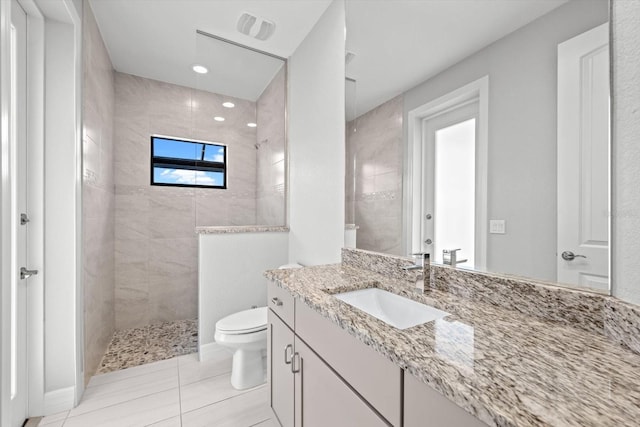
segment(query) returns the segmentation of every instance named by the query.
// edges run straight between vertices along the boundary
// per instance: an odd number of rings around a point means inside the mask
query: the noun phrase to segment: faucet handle
[[[458,249],[445,249],[443,250],[443,254],[455,254],[456,252],[461,250],[461,248],[456,248]]]
[[[418,252],[416,253],[412,253],[411,255],[415,257],[419,257],[419,256],[425,259],[430,257],[430,252]]]
[[[428,252],[419,252],[415,253],[411,253],[413,254],[411,255],[415,257],[417,261],[428,262],[430,259],[430,253]]]

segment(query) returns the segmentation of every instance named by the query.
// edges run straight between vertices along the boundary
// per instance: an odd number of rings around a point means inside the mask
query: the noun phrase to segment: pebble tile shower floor
[[[197,320],[182,320],[173,322],[167,322],[136,328],[116,331],[96,373],[101,374],[150,363],[197,352],[198,333],[197,328]]]

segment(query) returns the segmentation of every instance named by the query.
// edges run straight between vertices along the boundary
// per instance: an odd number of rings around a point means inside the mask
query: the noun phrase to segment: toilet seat
[[[216,324],[216,332],[228,335],[237,335],[248,334],[263,331],[267,329],[267,307],[258,307],[260,308],[246,310],[235,313],[221,319]]]

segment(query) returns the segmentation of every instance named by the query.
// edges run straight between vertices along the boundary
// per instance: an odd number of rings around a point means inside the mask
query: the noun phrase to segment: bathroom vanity
[[[355,339],[348,333],[300,301],[296,301],[292,295],[272,282],[268,285],[269,305],[269,323],[268,350],[271,355],[268,374],[271,388],[269,404],[283,426],[334,426],[346,424],[368,426],[422,426],[426,415],[438,425],[480,426],[484,424],[409,374],[371,348]],[[439,408],[436,418],[430,411],[426,408]]]
[[[345,250],[342,264],[312,267],[291,271],[269,271],[268,298],[269,311],[268,372],[271,408],[282,426],[364,425],[369,426],[515,426],[564,425],[633,426],[640,417],[640,355],[593,331],[603,328],[602,314],[609,297],[536,285],[549,301],[544,309],[557,312],[555,316],[524,313],[495,299],[493,303],[473,295],[473,285],[468,286],[466,294],[432,286],[423,294],[414,294],[411,274],[392,267],[410,261],[397,257],[387,257],[391,262],[380,270],[380,259],[369,259],[378,272],[364,268],[355,261],[367,258],[365,251]],[[443,318],[405,329],[398,329],[336,298],[335,294],[367,288],[379,288],[450,313]],[[523,308],[536,299],[530,289],[519,295]],[[435,271],[437,280],[444,280],[442,272]]]

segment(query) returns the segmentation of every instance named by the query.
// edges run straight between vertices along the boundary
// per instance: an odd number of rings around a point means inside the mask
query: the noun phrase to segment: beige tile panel
[[[147,325],[150,319],[149,310],[149,292],[142,289],[137,289],[129,287],[117,287],[115,293],[116,293],[115,304],[115,326],[116,330],[132,328]]]

